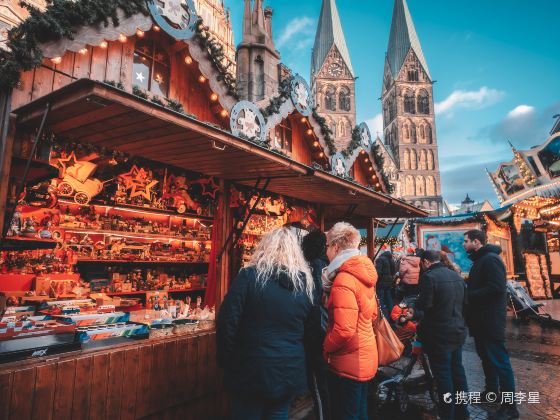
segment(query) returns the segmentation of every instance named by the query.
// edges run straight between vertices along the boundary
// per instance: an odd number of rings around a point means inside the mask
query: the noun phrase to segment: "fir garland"
[[[372,153],[374,161],[381,175],[382,180],[386,187],[390,195],[394,192],[394,188],[392,184],[391,184],[387,175],[383,170],[384,158],[380,150],[380,145],[376,143],[373,147]]]
[[[110,20],[114,26],[119,26],[118,9],[122,10],[127,18],[139,13],[150,15],[145,0],[78,0],[74,1],[62,0],[52,0],[44,12],[30,4],[21,1],[21,6],[28,10],[30,16],[19,25],[9,30],[6,44],[7,50],[0,49],[0,89],[7,89],[15,87],[19,81],[21,72],[30,70],[41,65],[44,57],[39,43],[57,41],[63,38],[72,39],[76,33],[76,28],[102,24],[108,27]]]
[[[291,84],[294,76],[290,76],[281,81],[279,87],[279,95],[271,99],[269,105],[265,108],[260,110],[263,116],[264,116],[265,120],[268,120],[268,117],[272,115],[278,114],[282,105],[290,98],[291,94]]]
[[[241,99],[240,98],[237,91],[237,85],[236,78],[229,70],[231,64],[225,55],[223,49],[223,45],[209,32],[209,28],[203,25],[203,20],[200,18],[195,27],[196,36],[202,48],[207,51],[211,60],[218,70],[220,74],[217,79],[224,82],[227,88],[229,94],[237,100]],[[223,64],[225,60],[228,64]]]
[[[333,133],[326,123],[326,119],[320,116],[317,112],[317,108],[314,108],[312,114],[315,120],[319,125],[321,129],[321,132],[327,145],[327,147],[331,156],[336,153],[336,147],[334,141],[332,137]]]
[[[361,133],[360,129],[357,125],[352,131],[352,136],[351,141],[348,146],[346,150],[342,151],[342,155],[346,158],[350,157],[356,149],[358,149],[361,145]]]

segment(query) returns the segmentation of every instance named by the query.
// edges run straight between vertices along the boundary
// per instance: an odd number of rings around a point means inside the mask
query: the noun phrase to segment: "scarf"
[[[335,278],[341,266],[349,259],[360,255],[360,250],[356,249],[347,249],[338,254],[330,263],[327,267],[323,269],[322,275],[323,289],[326,294],[329,295]]]

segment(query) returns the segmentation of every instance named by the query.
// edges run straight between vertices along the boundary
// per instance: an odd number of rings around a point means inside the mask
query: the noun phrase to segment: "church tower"
[[[382,92],[382,100],[385,143],[392,153],[399,168],[400,196],[409,202],[430,212],[430,215],[441,215],[443,210],[435,120],[433,94],[433,82],[406,0],[395,0],[388,47],[386,55]]]
[[[335,0],[323,0],[312,56],[311,71],[311,79],[312,87],[318,114],[325,118],[332,131],[336,146],[339,151],[346,149],[351,140],[352,131],[356,124],[355,91],[355,77],[351,62]]]
[[[245,6],[243,18],[243,38],[237,49],[237,80],[238,90],[241,98],[256,103],[277,95],[280,77],[279,72],[280,55],[274,45],[272,33],[272,9],[268,7],[263,11],[263,0],[255,0],[253,10],[251,10],[251,0],[245,0]]]

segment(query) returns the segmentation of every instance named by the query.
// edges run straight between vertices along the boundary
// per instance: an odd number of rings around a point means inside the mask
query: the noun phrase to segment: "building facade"
[[[355,76],[335,0],[323,0],[312,56],[311,71],[311,79],[312,89],[317,107],[317,112],[326,119],[331,129],[337,150],[345,150],[351,140],[352,131],[356,124],[355,87]]]
[[[406,0],[395,0],[391,29],[385,63],[382,92],[382,100],[385,143],[393,156],[399,169],[399,196],[434,215],[440,215],[443,210],[443,201],[441,195],[441,189],[433,94],[433,82]]]

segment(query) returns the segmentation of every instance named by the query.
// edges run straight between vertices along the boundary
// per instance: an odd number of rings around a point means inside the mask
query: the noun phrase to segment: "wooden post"
[[[11,166],[14,133],[15,131],[15,121],[10,119],[12,90],[0,92],[0,238],[3,233],[5,215],[8,195],[9,177]]]
[[[220,188],[221,192],[218,202],[218,213],[220,214],[220,218],[215,221],[219,224],[218,237],[214,245],[221,249],[227,239],[228,235],[232,228],[232,221],[230,203],[230,183],[220,179]],[[218,308],[223,300],[228,289],[230,273],[230,253],[225,251],[218,262],[216,280],[216,308]]]
[[[375,241],[376,237],[375,232],[375,222],[373,218],[370,218],[368,223],[367,234],[367,254],[370,259],[373,259],[375,254]]]

